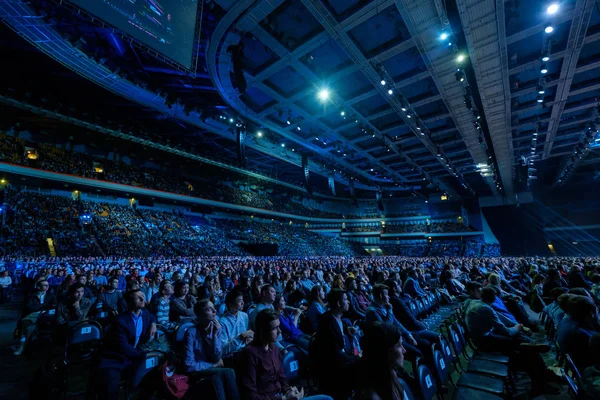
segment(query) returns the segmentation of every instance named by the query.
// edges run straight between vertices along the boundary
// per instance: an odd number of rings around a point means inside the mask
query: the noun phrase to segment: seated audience
[[[222,356],[222,346],[223,342],[221,337],[222,331],[220,323],[216,318],[217,314],[213,304],[206,298],[196,303],[194,307],[198,320],[197,325],[188,329],[184,334],[183,353],[182,357],[184,370],[190,375],[191,382],[197,382],[203,379],[208,378],[212,384],[217,400],[233,400],[239,397],[234,371],[224,367]]]
[[[5,270],[0,273],[0,304],[7,302],[10,296],[10,292],[12,285],[12,279],[9,274],[9,271]]]
[[[280,295],[276,295],[274,303],[274,310],[278,313],[280,321],[280,329],[282,333],[283,340],[288,343],[291,343],[297,346],[304,351],[308,351],[310,336],[303,333],[298,327],[298,322],[302,312],[300,309],[290,307],[286,308],[285,299]]]
[[[311,291],[310,296],[311,303],[308,310],[308,317],[310,324],[312,328],[312,332],[316,332],[318,329],[318,325],[320,317],[326,310],[325,297],[325,291],[322,285],[315,285]],[[282,300],[285,302],[285,299]]]
[[[270,399],[293,400],[326,400],[331,398],[325,396],[316,396],[304,397],[304,389],[290,386],[285,378],[280,351],[276,347],[275,343],[281,333],[279,328],[280,320],[276,311],[269,309],[263,309],[256,317],[256,330],[254,340],[243,350],[238,370],[239,374],[240,389],[243,400],[265,400]]]
[[[413,268],[408,271],[408,276],[404,284],[404,292],[414,298],[416,298],[427,295],[426,293],[421,287],[418,278],[418,274],[417,270]]]
[[[357,293],[358,288],[356,280],[352,277],[348,277],[345,282],[345,286],[350,305],[348,313],[348,318],[353,321],[355,320],[364,319],[366,315],[366,310],[362,306],[359,301]]]
[[[123,294],[127,304],[127,312],[118,315],[112,323],[109,331],[104,339],[99,368],[99,382],[98,391],[103,399],[118,399],[119,388],[122,377],[131,373],[131,369],[139,363],[145,361],[145,352],[140,349],[141,345],[147,342],[155,336],[157,330],[154,316],[144,308],[145,300],[143,293],[138,290]]]
[[[327,298],[330,309],[321,318],[318,330],[309,351],[309,356],[319,383],[320,390],[336,399],[347,399],[353,388],[346,383],[354,381],[356,373],[355,365],[359,357],[351,351],[351,339],[347,336],[348,332],[342,321],[343,314],[349,310],[349,304],[347,294],[342,289],[332,289]]]
[[[557,342],[561,351],[570,355],[577,368],[581,371],[594,364],[595,360],[592,359],[589,350],[589,342],[591,337],[600,331],[600,323],[598,317],[598,310],[591,298],[584,296],[570,294],[567,305],[567,315],[560,322],[557,329]]]
[[[256,306],[249,316],[250,324],[250,328],[255,331],[254,322],[259,312],[265,309],[274,309],[274,303],[276,295],[276,290],[270,285],[268,284],[261,287],[260,295],[261,301]]]
[[[197,301],[189,292],[189,284],[181,279],[175,282],[174,295],[170,303],[170,315],[169,320],[176,322],[183,318],[195,318],[196,315],[194,311],[194,307]]]
[[[590,339],[590,358],[595,362],[583,371],[582,378],[582,391],[591,399],[596,399],[600,398],[600,333],[596,333]]]
[[[466,324],[473,341],[481,351],[499,352],[511,356],[516,365],[523,366],[532,379],[531,396],[538,395],[542,393],[558,393],[558,388],[546,384],[548,380],[555,379],[555,375],[547,368],[539,353],[549,351],[548,345],[533,345],[520,333],[528,331],[520,323],[509,328],[501,322],[497,314],[491,306],[496,299],[496,290],[490,287],[481,289],[481,300],[473,300],[466,313]]]
[[[248,315],[242,311],[244,307],[243,294],[238,291],[234,290],[226,294],[225,302],[227,307],[225,312],[220,319],[220,323],[222,328],[222,346],[223,358],[243,349],[247,344],[251,342],[254,337],[254,332],[249,329],[249,322]]]
[[[97,308],[101,308],[103,311],[111,313],[113,315],[117,315],[119,312],[120,304],[122,303],[123,293],[118,291],[117,288],[120,280],[116,277],[110,277],[108,280],[108,284],[105,290],[98,296],[97,301]]]
[[[377,322],[365,328],[363,357],[360,363],[359,390],[353,398],[357,400],[405,400],[405,390],[399,379],[401,377],[406,379],[405,374],[401,374],[406,351],[403,347],[402,333],[397,326],[383,322]]]
[[[58,324],[70,327],[86,319],[92,305],[92,301],[84,297],[84,286],[80,283],[74,283],[69,287],[66,298],[58,304],[57,313],[57,320]]]
[[[160,282],[159,292],[154,295],[150,303],[151,303],[149,309],[156,317],[157,323],[169,329],[175,328],[175,321],[170,321],[170,307],[171,299],[174,293],[173,286],[169,280],[166,279]]]

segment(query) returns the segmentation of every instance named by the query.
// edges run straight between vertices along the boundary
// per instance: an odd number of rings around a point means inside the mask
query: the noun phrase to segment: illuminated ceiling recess
[[[368,178],[373,184],[394,188],[393,183],[414,186],[431,183],[457,197],[457,190],[447,182],[455,179],[450,165],[454,160],[439,160],[435,155],[436,147],[432,140],[417,129],[420,120],[414,109],[440,100],[439,95],[413,106],[410,111],[401,111],[401,86],[416,83],[423,74],[393,86],[393,81],[377,74],[369,65],[375,60],[382,62],[414,48],[414,41],[410,38],[371,58],[352,53],[337,36],[343,35],[370,18],[377,17],[382,10],[393,11],[394,1],[378,1],[369,3],[338,24],[331,24],[313,17],[312,2],[306,1],[298,2],[241,0],[232,4],[213,33],[207,55],[209,73],[216,87],[226,102],[242,115],[336,164],[342,169]],[[275,57],[275,61],[262,68],[257,68],[254,75],[244,72],[247,85],[246,93],[240,94],[231,76],[232,66],[230,48],[241,44],[248,39],[258,47],[266,46]],[[307,33],[296,47],[282,44],[265,25],[264,20],[273,12],[273,19],[288,17],[289,7],[302,14],[302,20],[296,18],[305,31],[313,28],[313,33]],[[330,77],[321,77],[305,64],[311,53],[324,46],[335,46],[343,52],[337,56],[345,59],[345,66],[331,72]],[[414,137],[426,152],[426,156],[417,155],[422,148],[404,152],[399,145],[400,139],[377,124],[376,118],[388,118],[403,126],[403,137]],[[352,87],[354,74],[362,74],[362,78],[367,84],[360,93],[348,98],[340,93],[349,89],[343,83]],[[385,96],[382,112],[367,113],[356,106],[363,100],[381,101],[379,96]],[[301,83],[302,87],[292,88],[288,91],[279,85],[282,81],[273,82],[287,73],[294,76],[283,80],[284,84]],[[257,92],[271,99],[265,107],[255,107]],[[319,95],[322,87],[328,87],[329,95],[326,106]],[[444,125],[445,120],[432,118],[431,125]],[[343,132],[354,128],[356,132],[351,138]],[[342,154],[350,152],[356,156],[351,161]],[[296,30],[286,22],[286,30]],[[474,161],[469,157],[466,161],[470,166]],[[278,7],[284,9],[284,13],[275,11]],[[330,123],[334,115],[339,121]]]

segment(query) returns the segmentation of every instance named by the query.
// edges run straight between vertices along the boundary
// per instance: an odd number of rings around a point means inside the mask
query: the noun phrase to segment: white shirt
[[[5,276],[7,277],[0,277],[0,286],[5,287],[5,288],[11,285],[12,284],[12,280],[10,276]]]

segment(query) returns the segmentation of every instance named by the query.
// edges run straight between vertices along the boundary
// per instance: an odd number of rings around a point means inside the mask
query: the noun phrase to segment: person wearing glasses
[[[55,295],[49,291],[49,282],[43,278],[36,283],[36,291],[27,297],[21,315],[21,317],[17,324],[17,336],[20,336],[20,347],[13,353],[16,355],[20,355],[23,351],[25,347],[27,339],[33,330],[38,316],[43,311],[55,309],[57,305],[57,301]]]

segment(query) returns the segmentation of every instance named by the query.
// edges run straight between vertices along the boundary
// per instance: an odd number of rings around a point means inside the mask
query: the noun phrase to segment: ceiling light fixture
[[[282,143],[281,146],[283,148],[285,148],[285,143]]]
[[[393,94],[393,90],[391,89],[389,89],[388,92],[389,95],[392,95]]]
[[[549,15],[553,15],[557,13],[559,9],[559,4],[557,3],[553,3],[547,7],[547,12]]]
[[[321,89],[318,94],[318,96],[321,101],[325,101],[328,100],[330,95],[329,90],[325,88],[326,89]]]
[[[259,131],[258,130],[257,135],[259,138],[263,136],[263,132]]]
[[[544,62],[548,62],[550,59],[550,57],[548,56],[544,56],[543,58],[542,56],[542,61]]]
[[[546,74],[548,71],[546,64],[542,64],[540,68],[540,72],[543,74]]]
[[[460,63],[464,61],[465,60],[465,56],[463,54],[459,54],[461,55],[458,55],[457,60],[456,58],[457,62],[459,62]]]
[[[345,111],[341,111],[340,115],[343,116],[345,116]]]
[[[383,86],[387,83],[386,82],[383,78],[380,83],[381,83],[382,87]]]
[[[551,26],[547,26],[545,29],[545,33],[549,34],[553,32],[554,28]]]

